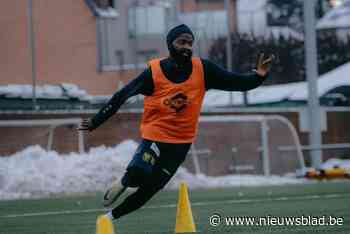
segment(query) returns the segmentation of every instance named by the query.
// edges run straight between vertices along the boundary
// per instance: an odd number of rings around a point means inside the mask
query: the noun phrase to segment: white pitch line
[[[10,215],[0,216],[0,218],[7,218],[26,217],[41,216],[52,215],[56,215],[71,214],[90,213],[103,211],[107,211],[107,209],[88,209],[84,210],[65,210],[61,211],[43,212],[30,213],[20,214],[16,214]]]
[[[229,204],[240,204],[256,202],[279,201],[307,200],[320,199],[328,199],[344,197],[350,196],[350,194],[329,194],[325,195],[310,195],[294,197],[280,197],[260,199],[251,199],[229,200],[220,201],[204,202],[195,202],[191,203],[191,206],[206,206],[210,205]],[[109,209],[86,209],[84,210],[67,210],[59,211],[45,212],[29,213],[19,214],[15,214],[0,216],[0,218],[7,218],[28,217],[54,215],[75,214],[88,213],[105,212]],[[149,206],[144,207],[141,209],[148,209],[171,208],[175,208],[178,204],[165,204],[167,205]]]
[[[277,201],[299,200],[307,200],[318,199],[337,198],[350,196],[350,194],[330,194],[328,195],[310,195],[294,197],[277,197],[273,198],[257,199],[251,199],[231,200],[222,201],[204,202],[196,202],[190,204],[193,206],[204,206],[208,205],[227,204],[239,204],[255,202]]]

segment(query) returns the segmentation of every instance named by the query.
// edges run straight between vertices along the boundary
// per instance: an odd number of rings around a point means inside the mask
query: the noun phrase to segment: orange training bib
[[[153,95],[144,97],[144,111],[141,126],[141,136],[145,139],[169,143],[192,143],[197,133],[198,121],[203,100],[205,93],[205,88],[203,66],[200,58],[192,58],[192,72],[189,78],[185,81],[181,83],[174,83],[166,78],[161,69],[160,63],[160,59],[151,60],[150,63],[154,87]]]

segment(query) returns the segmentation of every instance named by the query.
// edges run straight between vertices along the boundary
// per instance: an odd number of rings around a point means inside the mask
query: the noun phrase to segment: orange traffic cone
[[[179,193],[179,198],[177,207],[176,224],[175,229],[175,233],[191,233],[196,232],[196,229],[195,224],[193,218],[191,207],[189,199],[187,186],[185,183],[181,183]]]
[[[97,220],[96,227],[96,234],[115,234],[113,224],[111,220],[111,219],[104,215],[100,215]]]

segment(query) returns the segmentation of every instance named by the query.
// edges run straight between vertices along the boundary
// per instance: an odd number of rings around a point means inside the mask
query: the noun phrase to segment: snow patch
[[[127,140],[118,145],[111,147],[99,146],[101,147],[93,148],[88,152],[83,154],[72,153],[68,154],[59,154],[54,151],[46,151],[39,146],[30,146],[23,150],[8,157],[0,157],[0,200],[9,199],[31,198],[46,197],[56,194],[69,194],[102,191],[104,191],[113,180],[122,176],[128,163],[131,159],[138,145],[135,141]],[[202,175],[194,175],[184,168],[181,167],[166,187],[168,189],[178,189],[180,182],[186,182],[190,188],[211,188],[241,186],[255,186],[278,185],[303,183],[307,180],[302,179],[298,179],[293,176],[269,176],[269,177],[254,175],[230,175],[217,177],[213,177]]]
[[[337,167],[341,168],[348,169],[350,170],[350,159],[343,159],[331,158],[326,161],[321,165],[321,169],[331,169]]]
[[[103,191],[109,183],[117,177],[121,177],[137,146],[136,142],[128,140],[115,147],[107,147],[103,146],[91,149],[88,153],[82,154],[73,153],[61,155],[54,151],[47,152],[39,146],[31,146],[9,157],[0,157],[0,163],[3,167],[0,171],[0,199],[10,199],[48,196],[53,194],[68,193],[77,193],[99,191]]]

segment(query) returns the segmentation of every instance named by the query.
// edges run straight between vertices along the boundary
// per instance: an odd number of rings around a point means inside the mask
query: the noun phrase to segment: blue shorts
[[[158,147],[155,142],[147,140],[143,140],[139,146],[138,147],[134,155],[132,160],[130,162],[127,167],[127,171],[128,170],[132,168],[137,168],[148,174],[150,174],[151,173],[156,162],[159,159],[160,155],[160,151]]]
[[[163,187],[170,179],[174,175],[178,168],[184,161],[191,145],[190,143],[180,144],[176,144],[157,142],[149,140],[143,139],[127,167],[127,171],[123,177],[122,180],[123,185],[131,187],[137,187],[146,184],[153,184],[154,186]]]

